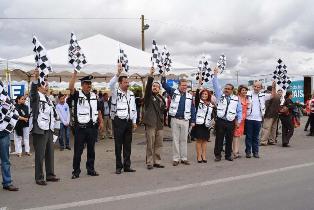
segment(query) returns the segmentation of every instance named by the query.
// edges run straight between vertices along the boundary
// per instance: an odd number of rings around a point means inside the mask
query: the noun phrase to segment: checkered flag
[[[128,72],[129,68],[127,55],[125,54],[124,50],[120,48],[120,52],[118,62],[122,64],[122,68],[127,72]]]
[[[209,65],[209,62],[207,58],[204,57],[206,56],[202,56],[200,60],[199,59],[198,72],[196,74],[196,80],[198,81],[201,76],[202,85],[205,82],[209,82],[209,78],[211,78],[213,77],[213,73]]]
[[[170,57],[170,54],[166,46],[165,45],[163,50],[162,57],[162,62],[165,70],[168,72],[171,70],[171,65],[172,61]]]
[[[7,93],[4,88],[2,81],[0,81],[0,131],[4,130],[10,133],[13,131],[16,124],[18,120],[19,116],[18,112],[16,111],[15,107]]]
[[[278,85],[284,90],[288,89],[289,85],[290,85],[291,81],[287,73],[287,67],[280,58],[279,60],[278,58],[276,69],[273,73],[273,78]]]
[[[151,57],[152,67],[155,67],[155,63],[157,67],[160,67],[161,65],[161,52],[160,54],[159,49],[155,40],[153,40],[152,47],[152,55]]]
[[[224,70],[225,70],[226,66],[226,57],[223,53],[222,56],[221,54],[217,63],[217,66],[220,70],[222,74]]]
[[[34,44],[34,48],[33,50],[35,54],[35,60],[36,66],[39,71],[39,79],[40,83],[42,86],[46,86],[45,78],[52,70],[50,62],[47,56],[47,52],[43,45],[40,43],[36,36],[33,36],[33,40],[32,43]]]
[[[68,55],[69,63],[73,65],[74,69],[78,72],[83,68],[85,64],[87,64],[86,58],[79,45],[76,37],[74,33],[71,33],[70,46],[69,45]]]

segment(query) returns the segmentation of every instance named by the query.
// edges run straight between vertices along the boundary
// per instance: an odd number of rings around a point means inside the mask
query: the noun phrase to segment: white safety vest
[[[115,116],[116,116],[121,119],[128,119],[132,120],[137,117],[137,114],[135,101],[135,97],[132,91],[127,90],[126,94],[125,92],[124,92],[119,88],[117,88],[116,92],[112,95],[111,108],[111,115],[110,115],[113,120]]]
[[[265,112],[265,95],[266,97],[265,93],[258,93],[258,99],[260,107],[260,112],[262,117],[264,116]],[[250,92],[247,95],[249,103],[248,102],[247,115],[248,117],[252,112],[253,101],[252,94],[254,93]]]
[[[90,92],[90,98],[89,102],[88,100],[84,93],[80,90],[79,93],[79,97],[77,103],[77,117],[78,123],[83,124],[89,123],[91,121],[94,123],[98,122],[97,121],[98,116],[97,103],[97,98],[95,94],[96,93]]]
[[[181,96],[181,95],[178,89],[176,89],[173,94],[169,110],[169,115],[173,117],[177,114],[179,104]],[[190,120],[191,116],[191,114],[192,98],[193,98],[191,94],[187,93],[186,92],[185,108],[184,115],[184,119],[186,120]]]
[[[230,95],[230,97],[229,105],[225,95],[226,94],[222,94],[217,106],[217,117],[222,119],[226,118],[228,121],[232,121],[234,120],[236,116],[236,112],[238,104],[238,97],[234,95]]]
[[[40,129],[45,130],[50,130],[54,131],[55,121],[54,113],[55,115],[55,113],[53,104],[49,98],[47,97],[46,99],[45,95],[39,92],[38,91],[39,97],[39,111],[37,119],[37,122]]]
[[[201,125],[205,123],[206,128],[211,126],[211,116],[213,108],[213,107],[210,102],[207,106],[201,99],[197,108],[196,117],[196,124]]]

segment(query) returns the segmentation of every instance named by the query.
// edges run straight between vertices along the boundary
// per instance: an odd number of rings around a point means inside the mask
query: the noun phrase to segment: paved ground
[[[301,129],[297,129],[290,148],[282,148],[281,145],[261,147],[261,159],[250,159],[242,158],[233,162],[223,161],[217,163],[213,161],[213,143],[208,143],[208,164],[197,164],[195,154],[195,143],[190,143],[188,149],[189,155],[192,165],[173,167],[171,163],[171,141],[164,142],[163,157],[166,168],[149,171],[145,168],[145,137],[141,128],[134,136],[132,156],[132,167],[137,168],[137,173],[118,175],[114,174],[115,164],[113,140],[98,141],[96,148],[96,169],[100,173],[100,177],[88,177],[84,169],[86,152],[83,153],[81,179],[71,180],[71,168],[73,151],[59,151],[56,147],[55,156],[55,172],[62,180],[58,183],[50,183],[45,187],[39,186],[34,183],[34,156],[18,158],[13,155],[11,159],[14,183],[21,188],[19,192],[7,192],[0,190],[0,207],[7,207],[7,209],[27,209],[31,208],[46,209],[114,209],[120,210],[127,209],[184,209],[188,210],[203,209],[237,209],[241,210],[248,209],[314,209],[314,202],[313,198],[314,190],[314,138],[305,136],[305,132]],[[170,136],[168,129],[165,136]]]

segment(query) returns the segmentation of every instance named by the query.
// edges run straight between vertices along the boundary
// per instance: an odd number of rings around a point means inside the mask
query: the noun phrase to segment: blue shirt
[[[214,91],[217,99],[218,102],[221,97],[223,93],[218,82],[217,74],[216,76],[215,74],[212,80],[213,84]],[[239,124],[240,122],[241,124],[242,116],[242,106],[240,101],[239,99],[238,104],[236,110],[236,118]],[[225,116],[224,118],[226,118]]]
[[[186,93],[181,94],[181,95],[179,103],[177,112],[175,116],[177,118],[184,118],[185,106],[186,97]],[[166,90],[167,94],[171,96],[172,97],[175,90],[176,89],[172,88],[167,84],[165,76],[161,78],[162,87]],[[192,101],[191,106],[191,123],[195,123],[196,119],[195,107]]]

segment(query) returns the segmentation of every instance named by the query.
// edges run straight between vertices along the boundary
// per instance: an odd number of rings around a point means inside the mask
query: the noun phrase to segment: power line
[[[141,18],[129,18],[111,17],[0,17],[0,19],[7,20],[24,20],[22,19],[31,20],[64,20],[71,19],[86,20],[84,19],[91,20],[97,19],[106,20],[120,20],[129,19],[138,20]]]

